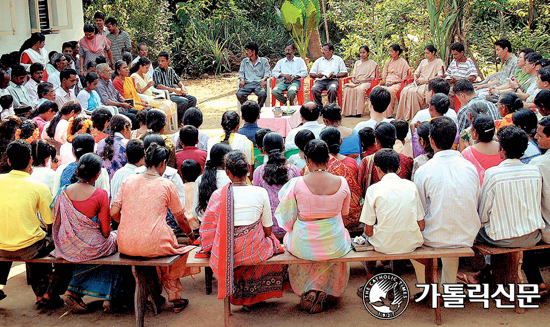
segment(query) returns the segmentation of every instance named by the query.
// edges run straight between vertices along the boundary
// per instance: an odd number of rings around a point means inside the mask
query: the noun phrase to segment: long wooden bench
[[[515,284],[516,290],[515,294],[517,294],[517,284],[525,283],[521,269],[523,261],[523,251],[529,251],[550,249],[550,244],[539,243],[537,246],[530,248],[507,248],[497,247],[485,244],[475,244],[474,248],[484,255],[491,255],[491,260],[492,276],[490,284],[491,293],[495,291],[498,284],[508,285],[509,284]],[[518,300],[516,296],[515,303],[515,310],[519,313],[523,313],[526,311],[518,305]]]
[[[160,289],[156,267],[160,266],[167,267],[172,265],[183,256],[179,255],[152,258],[132,257],[123,255],[118,252],[110,256],[82,262],[80,264],[110,265],[121,266],[131,266],[136,282],[136,287],[134,299],[136,325],[140,327],[144,326],[144,316],[147,297],[155,288]],[[68,261],[50,256],[26,260],[11,260],[0,258],[0,261],[13,261],[31,263],[70,264],[75,264]]]
[[[423,259],[429,263],[426,266],[426,283],[437,283],[438,279],[438,258],[465,257],[470,257],[475,255],[471,248],[464,248],[442,249],[424,246],[411,253],[390,255],[372,251],[358,252],[352,251],[340,258],[328,260],[322,262],[356,262],[386,260],[397,260],[414,259],[419,260]],[[287,252],[275,256],[257,265],[277,265],[300,264],[309,264],[313,261],[298,258]],[[198,249],[191,251],[187,259],[187,267],[209,267],[209,259],[205,258],[194,258]],[[229,298],[224,298],[224,320],[225,326],[229,326],[229,319],[231,310]],[[441,308],[438,304],[434,311],[436,324],[440,325],[442,323],[441,312]]]

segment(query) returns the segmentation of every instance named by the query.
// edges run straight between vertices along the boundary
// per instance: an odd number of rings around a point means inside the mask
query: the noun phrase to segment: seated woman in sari
[[[315,261],[332,259],[342,257],[351,250],[351,241],[348,231],[344,228],[343,219],[348,215],[351,193],[345,178],[336,176],[326,171],[330,157],[327,144],[321,140],[312,140],[307,144],[305,152],[310,173],[305,176],[291,179],[279,192],[280,203],[276,211],[276,217],[279,223],[287,232],[284,239],[284,243],[288,251],[299,258]],[[302,297],[300,304],[303,309],[313,313],[321,312],[327,295],[338,297],[342,295],[346,289],[349,277],[349,264],[345,263],[313,263],[305,265],[289,265],[289,272],[290,281],[293,291]]]
[[[344,84],[343,93],[343,115],[348,116],[363,115],[368,111],[366,103],[367,95],[367,91],[370,89],[372,80],[374,79],[379,72],[378,66],[376,62],[369,58],[370,51],[367,45],[362,45],[359,49],[361,59],[355,62],[353,72],[349,83]]]
[[[359,167],[356,161],[352,158],[343,155],[339,153],[342,140],[340,132],[334,127],[329,126],[324,129],[323,130],[320,135],[320,139],[326,142],[330,153],[330,159],[327,166],[327,172],[334,174],[345,178],[351,192],[351,198],[349,211],[349,215],[344,218],[344,224],[346,228],[350,228],[358,226],[362,209],[360,202],[363,197],[362,191],[358,181],[358,175]]]
[[[63,187],[62,191],[57,197],[54,204],[54,219],[52,234],[56,249],[50,255],[77,263],[111,255],[117,251],[117,231],[111,231],[109,208],[109,197],[106,191],[92,186],[100,176],[102,161],[98,154],[88,153],[81,157],[75,174],[79,178],[77,183]],[[99,265],[79,264],[74,267],[73,276],[64,299],[73,312],[80,313],[87,311],[87,307],[82,299],[83,295],[87,295],[104,299],[104,309],[110,312],[113,308],[110,303],[121,295],[121,291],[126,290],[126,299],[131,299],[132,290],[122,286],[123,277],[129,277],[129,281],[132,282],[131,272],[128,267]]]
[[[113,85],[120,93],[125,99],[132,99],[134,102],[133,108],[137,110],[141,110],[149,106],[148,102],[144,101],[140,98],[135,86],[133,78],[129,77],[130,73],[129,68],[126,62],[120,60],[115,63],[115,74],[116,76],[113,80]]]
[[[326,126],[333,126],[341,133],[342,141],[340,148],[340,154],[347,157],[354,158],[357,162],[358,165],[361,160],[360,156],[361,150],[361,142],[359,134],[357,130],[342,126],[342,109],[337,105],[333,104],[329,104],[324,107],[322,112],[323,120]]]
[[[284,141],[282,136],[276,132],[270,132],[264,136],[262,145],[264,150],[268,155],[268,161],[254,170],[253,181],[253,185],[262,187],[267,190],[269,197],[270,204],[273,217],[273,233],[277,235],[285,235],[285,230],[279,227],[274,215],[276,209],[279,203],[278,193],[283,186],[292,178],[300,176],[300,171],[296,166],[288,162],[282,153],[284,152]]]
[[[165,148],[153,142],[146,150],[145,161],[147,168],[146,173],[129,176],[123,182],[111,208],[111,215],[115,221],[119,221],[118,236],[118,245],[120,253],[131,256],[148,257],[154,257],[174,255],[183,255],[183,257],[170,267],[159,267],[160,281],[163,287],[168,293],[169,301],[173,303],[175,312],[180,312],[188,305],[189,301],[181,298],[182,288],[180,278],[197,272],[186,267],[187,255],[194,247],[179,244],[175,235],[166,222],[167,211],[170,209],[181,228],[187,235],[191,244],[194,240],[194,236],[185,216],[176,186],[170,181],[161,177],[166,169],[166,161],[168,157],[168,152]],[[156,304],[163,300],[160,294],[153,294],[153,300]]]
[[[480,181],[480,185],[482,185],[484,179],[485,171],[490,168],[499,165],[503,160],[500,155],[500,147],[499,142],[494,140],[495,130],[495,123],[491,117],[484,114],[480,114],[473,119],[472,124],[471,134],[475,144],[466,148],[461,155],[475,166],[479,176]]]
[[[242,266],[259,263],[285,251],[272,232],[272,219],[268,195],[265,189],[247,184],[246,180],[249,169],[246,157],[241,151],[233,150],[225,156],[225,170],[232,182],[213,192],[200,228],[201,242],[201,253],[210,255],[210,266],[218,277],[218,300],[231,296],[231,304],[247,306],[272,298],[282,297],[283,292],[288,286],[285,280],[286,271],[283,265],[261,266]]]

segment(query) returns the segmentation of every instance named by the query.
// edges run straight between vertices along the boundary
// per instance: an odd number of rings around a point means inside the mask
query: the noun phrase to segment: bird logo
[[[366,284],[363,289],[363,303],[368,312],[376,318],[387,320],[396,318],[404,312],[408,305],[409,301],[409,289],[406,283],[399,276],[389,273],[384,273],[373,276]]]

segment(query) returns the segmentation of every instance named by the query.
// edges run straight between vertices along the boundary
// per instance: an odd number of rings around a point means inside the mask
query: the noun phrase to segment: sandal
[[[476,276],[474,275],[470,275],[463,273],[461,274],[457,274],[457,283],[466,285],[471,284],[479,284],[480,282]]]
[[[182,311],[188,306],[189,302],[189,300],[187,299],[178,299],[180,300],[173,301],[174,305],[173,310],[175,313],[178,313]]]
[[[70,308],[73,313],[87,313],[88,311],[85,302],[83,302],[82,298],[79,298],[71,294],[65,294],[64,297],[64,301]]]
[[[310,310],[310,314],[314,314],[322,312],[324,308],[323,307],[324,303],[326,299],[327,295],[325,292],[319,291],[321,292],[318,292],[316,301],[315,302]]]
[[[64,303],[58,295],[53,296],[49,295],[53,297],[49,299],[47,299],[43,297],[35,303],[36,307],[36,309],[40,310],[44,309],[47,310],[51,310],[56,309],[62,307]]]
[[[313,290],[310,291],[303,295],[300,301],[300,306],[302,310],[310,311],[313,306],[317,298],[317,292]]]

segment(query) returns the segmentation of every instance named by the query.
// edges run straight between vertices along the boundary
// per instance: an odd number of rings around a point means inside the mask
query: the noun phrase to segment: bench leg
[[[148,295],[151,295],[154,303],[158,292],[160,288],[157,271],[156,267],[138,266],[132,266],[132,271],[134,275],[136,283],[134,303],[135,307],[135,312],[136,326],[140,327],[144,327],[144,317]],[[153,305],[156,315],[158,312],[155,303]]]
[[[212,293],[213,272],[210,267],[205,267],[205,284],[206,294],[209,295]]]
[[[426,266],[426,272],[425,274],[426,278],[426,282],[427,284],[438,283],[438,259],[436,258],[434,259],[430,259],[428,260],[428,264]],[[435,319],[435,321],[437,325],[441,325],[442,323],[441,307],[439,303],[439,301],[437,301],[436,305],[436,309],[434,309]],[[430,296],[430,302],[433,297]]]
[[[231,298],[228,297],[224,298],[224,325],[225,327],[229,327],[229,320],[231,313],[231,308],[230,299]]]
[[[515,284],[515,294],[517,294],[518,288],[517,283],[524,283],[523,276],[521,269],[523,258],[523,251],[508,253],[491,256],[492,275],[491,286],[491,293],[497,290],[497,284],[504,284],[502,285]],[[515,305],[515,311],[518,313],[525,313],[524,309],[519,307],[517,298],[516,296]]]

